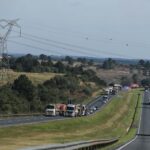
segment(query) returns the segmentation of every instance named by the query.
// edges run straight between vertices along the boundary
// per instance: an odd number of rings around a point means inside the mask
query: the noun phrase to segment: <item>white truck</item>
[[[48,116],[56,116],[56,108],[54,104],[48,104],[45,109],[45,115]]]
[[[67,107],[66,112],[66,116],[71,117],[76,117],[78,114],[78,110],[76,105],[74,104],[68,104]]]

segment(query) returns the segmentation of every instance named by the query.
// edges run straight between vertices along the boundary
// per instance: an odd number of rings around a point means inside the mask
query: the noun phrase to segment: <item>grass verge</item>
[[[89,140],[104,139],[108,139],[118,137],[124,137],[127,131],[127,129],[130,125],[134,111],[135,103],[136,105],[137,93],[140,91],[134,90],[127,93],[123,92],[112,100],[105,108],[96,114],[91,116],[71,119],[58,121],[53,121],[46,123],[13,127],[4,128],[0,128],[0,148],[4,150],[14,150],[20,148],[31,146],[35,146],[40,145],[52,143],[61,143],[75,141]],[[131,132],[134,132],[134,130],[131,130],[128,135],[129,136]]]

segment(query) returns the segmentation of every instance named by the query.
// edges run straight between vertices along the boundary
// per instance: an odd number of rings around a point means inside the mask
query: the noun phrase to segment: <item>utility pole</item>
[[[15,27],[19,28],[20,32],[20,37],[21,35],[21,28],[17,23],[17,21],[20,19],[11,20],[1,19],[0,22],[0,26],[1,32],[5,30],[5,31],[4,35],[3,33],[0,33],[0,85],[4,84],[5,79],[7,82],[9,79],[8,72],[10,67],[9,66],[9,59],[7,47],[7,43],[8,37],[11,32],[13,28],[14,27]]]

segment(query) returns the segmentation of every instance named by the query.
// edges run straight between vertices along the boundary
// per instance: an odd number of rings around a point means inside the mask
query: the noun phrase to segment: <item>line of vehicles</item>
[[[97,106],[93,106],[90,108],[86,108],[86,105],[80,104],[73,104],[70,102],[67,104],[48,104],[45,108],[45,115],[48,116],[59,116],[57,115],[62,116],[71,117],[84,116],[94,112],[94,111],[98,110],[98,107]],[[110,95],[116,95],[117,92],[121,90],[121,85],[117,84],[112,85],[114,86],[110,86],[104,89],[103,90],[103,95],[102,99],[104,103],[106,103],[110,97]]]
[[[45,109],[45,115],[48,116],[57,116],[57,115],[61,116],[74,117],[81,116],[85,116],[86,114],[86,110],[87,110],[85,105],[79,104],[75,105],[77,104],[48,104]]]
[[[122,88],[123,87],[119,84],[115,84],[113,85],[106,87],[108,88],[103,89],[103,95],[116,95],[116,93],[118,93]]]

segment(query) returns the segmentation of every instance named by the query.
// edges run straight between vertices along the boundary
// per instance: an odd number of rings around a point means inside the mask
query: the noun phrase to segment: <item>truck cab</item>
[[[86,114],[86,106],[84,105],[82,105],[80,106],[81,112],[80,116],[85,116]]]
[[[68,104],[67,107],[66,112],[66,116],[71,117],[76,117],[78,113],[78,111],[76,107],[76,105],[72,104]]]
[[[56,109],[54,104],[48,104],[45,108],[45,115],[48,116],[56,116]]]

